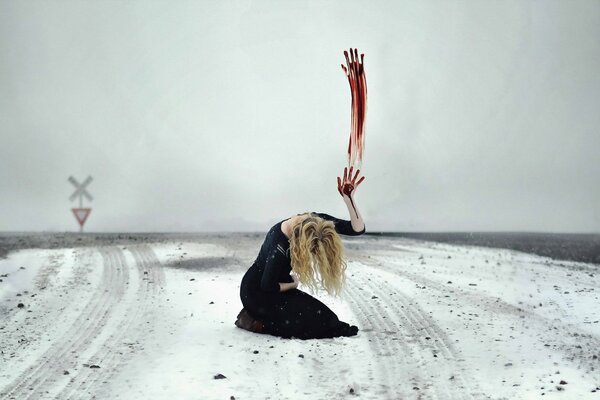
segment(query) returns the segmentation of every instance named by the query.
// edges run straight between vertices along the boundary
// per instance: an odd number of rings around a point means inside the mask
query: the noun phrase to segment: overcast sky
[[[350,89],[342,68],[344,48],[356,47],[364,54],[369,93],[363,173],[367,177],[355,196],[369,230],[431,231],[501,231],[600,232],[600,1],[254,1],[26,1],[0,1],[0,231],[76,230],[69,175],[81,180],[91,174],[92,213],[85,227],[89,231],[172,231],[263,230],[292,214],[312,210],[349,218],[336,189],[336,177],[344,169],[350,122]]]

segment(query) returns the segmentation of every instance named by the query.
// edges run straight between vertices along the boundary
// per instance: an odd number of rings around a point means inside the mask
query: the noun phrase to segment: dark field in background
[[[600,264],[600,234],[561,234],[539,233],[508,232],[504,233],[483,232],[475,233],[462,233],[456,232],[440,233],[388,232],[367,232],[367,234],[375,236],[400,237],[463,245],[469,245],[509,249],[549,257],[560,260],[567,260]]]
[[[135,244],[174,241],[191,241],[207,243],[218,243],[224,240],[248,239],[257,240],[264,238],[266,233],[255,233],[251,232],[243,233],[129,233],[102,233],[88,232],[84,233],[66,232],[40,232],[36,233],[26,232],[6,232],[0,234],[0,258],[5,257],[11,250],[36,248],[47,249],[81,247],[89,247]]]
[[[486,247],[510,249],[558,259],[600,264],[600,234],[557,234],[535,233],[415,233],[408,232],[369,232],[365,234],[374,237],[401,237],[453,244],[482,246]],[[87,246],[95,246],[175,240],[186,240],[206,242],[217,242],[226,238],[233,239],[251,239],[257,241],[257,251],[265,232],[261,233],[82,233],[0,233],[0,258],[5,256],[9,251],[24,248],[57,248]]]

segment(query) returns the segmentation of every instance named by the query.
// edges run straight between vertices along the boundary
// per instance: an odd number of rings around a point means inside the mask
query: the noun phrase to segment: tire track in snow
[[[381,275],[376,285],[372,279],[365,282],[365,286],[378,296],[378,300],[386,299],[385,304],[390,307],[395,315],[401,316],[405,326],[409,326],[421,351],[422,366],[426,368],[427,364],[436,363],[438,368],[442,367],[442,372],[448,376],[436,378],[433,382],[447,382],[447,384],[434,388],[439,397],[454,399],[472,399],[471,391],[463,378],[458,364],[460,356],[448,336],[437,324],[432,317],[421,308],[417,303],[395,288]]]
[[[128,360],[123,351],[123,346],[137,342],[142,332],[147,330],[146,318],[149,311],[153,309],[151,306],[153,301],[158,294],[165,282],[165,275],[159,260],[150,246],[145,245],[127,247],[129,251],[133,256],[138,275],[135,303],[131,303],[117,329],[89,360],[95,364],[102,365],[101,369],[93,370],[87,370],[62,392],[60,398],[71,399],[87,399],[91,396],[98,395],[102,387],[109,381],[111,377],[118,372],[118,367]],[[129,268],[121,249],[115,249],[117,253],[113,261],[116,267]]]
[[[379,292],[383,298],[389,298],[391,293],[400,301],[400,306],[393,301],[389,304],[399,313],[404,315],[414,325],[422,327],[417,330],[422,330],[427,334],[418,336],[422,346],[426,347],[429,342],[437,343],[440,349],[431,348],[441,351],[452,368],[448,369],[449,377],[455,376],[447,387],[451,388],[452,398],[462,398],[485,397],[479,386],[476,382],[469,384],[459,371],[463,369],[458,364],[462,359],[460,353],[455,347],[450,337],[435,321],[433,317],[426,312],[412,299],[397,289],[388,284],[384,292],[379,286],[371,284],[370,287]],[[412,282],[424,284],[436,288],[442,292],[446,292],[448,288],[438,283],[419,275],[385,266],[372,258],[361,257],[360,262],[365,264],[373,273],[388,274],[394,277],[408,278]],[[387,282],[386,278],[382,275],[381,279]],[[424,342],[424,336],[429,338]],[[478,298],[479,303],[482,300]]]
[[[459,365],[460,357],[446,333],[435,323],[434,319],[407,296],[391,285],[384,276],[380,276],[374,280],[370,277],[379,275],[369,267],[363,266],[361,270],[370,269],[369,274],[365,276],[361,273],[355,273],[355,285],[360,286],[374,295],[369,301],[363,296],[362,302],[375,302],[381,305],[374,311],[381,314],[389,321],[390,314],[396,318],[395,324],[388,325],[388,329],[396,325],[395,331],[403,336],[401,342],[407,337],[411,338],[417,346],[411,346],[408,351],[417,362],[418,366],[422,371],[420,382],[414,380],[414,385],[420,388],[420,392],[414,395],[430,398],[435,393],[436,397],[443,399],[473,399],[472,391],[460,372],[461,369]],[[432,363],[436,363],[438,368],[443,365],[442,373],[449,375],[444,379],[438,379],[432,381],[428,366]],[[446,382],[448,384],[435,385],[431,382]],[[389,343],[389,338],[383,344]],[[431,389],[434,393],[426,390]]]
[[[94,370],[83,367],[85,368],[80,368],[77,374],[72,376],[67,384],[55,398],[66,399],[74,395],[80,395],[79,390],[89,377],[94,374],[99,375],[101,370]],[[111,247],[103,249],[105,257],[103,261],[107,264],[107,268],[114,270],[122,270],[125,277],[124,282],[125,287],[130,286],[130,275],[128,266],[127,266],[122,252],[119,248]],[[87,365],[99,365],[102,369],[105,368],[101,358],[96,356],[100,350],[98,350],[95,354],[90,357],[86,357]],[[112,334],[111,338],[117,333],[120,331],[118,331]],[[106,342],[100,346],[102,347],[106,346]],[[118,329],[124,325],[119,324]],[[87,396],[89,399],[89,394]]]
[[[396,380],[396,385],[403,385],[412,392],[410,398],[444,399],[448,398],[447,393],[441,393],[435,388],[428,373],[427,362],[420,353],[416,351],[414,344],[417,344],[420,333],[414,325],[401,318],[402,313],[393,310],[389,312],[392,307],[387,303],[382,304],[379,300],[381,296],[374,296],[374,290],[369,277],[364,277],[359,274],[354,274],[356,285],[361,287],[363,292],[371,294],[362,296],[361,300],[363,304],[371,304],[372,315],[382,321],[381,327],[371,335],[375,341],[379,342],[378,347],[389,348],[394,347],[396,357],[403,355],[407,356],[399,360],[391,360],[391,365],[385,364],[379,366],[386,371],[393,371],[392,378]],[[406,392],[401,395],[393,392],[387,395],[394,399],[407,397]],[[408,379],[405,371],[419,371]],[[399,369],[396,364],[404,366]],[[407,362],[412,365],[406,366]],[[409,381],[410,385],[405,383]]]
[[[66,317],[68,323],[72,323],[71,319],[65,310],[78,294],[69,289],[73,286],[88,281],[90,249],[73,249],[68,252],[81,262],[69,263],[72,274],[67,281],[54,282],[50,291],[43,290],[45,286],[37,287],[42,278],[39,270],[34,281],[39,292],[33,294],[34,298],[28,301],[34,310],[33,314],[11,311],[4,322],[0,344],[3,353],[0,363],[5,362],[3,369],[11,370],[16,380],[29,366],[24,364],[30,351],[37,352],[37,348],[42,348],[38,351],[42,354],[48,347],[45,340],[57,327],[57,322],[63,322]],[[65,260],[65,253],[57,254],[51,254],[47,261],[50,265],[53,259]],[[2,396],[6,388],[0,387],[0,396]],[[52,292],[52,297],[48,299],[48,292]],[[61,292],[60,296],[55,296],[56,292]]]
[[[346,288],[346,292],[355,316],[359,322],[361,333],[366,335],[372,354],[371,359],[364,362],[368,368],[368,378],[370,383],[379,385],[384,388],[388,389],[391,384],[391,379],[387,369],[377,362],[377,358],[382,354],[383,350],[380,342],[376,339],[372,338],[374,330],[383,331],[382,327],[383,321],[375,316],[376,312],[366,306],[367,301],[360,293],[360,288],[353,288],[349,283]],[[377,374],[374,374],[373,365],[378,367]],[[364,326],[371,327],[365,329]]]
[[[102,278],[95,291],[96,295],[91,297],[82,311],[63,336],[56,341],[41,357],[36,363],[28,368],[11,384],[2,391],[2,399],[20,399],[40,398],[46,393],[60,380],[65,379],[62,371],[70,369],[78,362],[77,355],[84,351],[106,323],[112,308],[118,303],[124,292],[125,277],[122,270],[111,269],[110,255],[105,248],[100,248],[99,252],[104,260]]]
[[[374,306],[372,300],[367,298],[360,284],[353,279],[348,279],[348,284],[346,288],[351,307],[355,309],[355,315],[363,327],[368,325],[372,329],[365,329],[361,327],[361,333],[366,336],[373,351],[374,355],[373,359],[378,367],[378,376],[371,376],[375,384],[380,379],[376,394],[389,399],[405,398],[409,393],[402,390],[401,384],[407,380],[402,377],[402,371],[398,370],[395,358],[399,356],[412,360],[412,351],[408,345],[403,341],[394,340],[390,339],[390,333],[399,329],[388,312],[384,309]],[[409,379],[414,386],[423,385],[419,376],[414,376]],[[360,275],[355,272],[354,277]],[[416,364],[413,360],[412,364]]]
[[[37,289],[41,290],[46,289],[50,282],[52,277],[58,274],[59,269],[62,264],[64,260],[64,254],[52,254],[49,258],[48,263],[39,270],[35,278],[35,285]]]
[[[555,349],[563,353],[563,359],[574,363],[577,368],[581,368],[587,373],[593,373],[598,366],[596,361],[589,354],[597,354],[600,347],[600,337],[589,332],[583,333],[580,327],[545,317],[533,311],[507,302],[499,298],[482,293],[473,289],[469,290],[459,287],[450,288],[454,293],[454,297],[464,303],[476,305],[492,315],[496,313],[503,313],[521,319],[529,324],[536,324],[541,327],[535,331],[554,334],[540,337],[540,342],[552,342]],[[450,290],[447,285],[408,271],[404,270],[402,265],[395,264],[399,267],[394,269],[384,265],[379,261],[362,257],[360,261],[369,264],[372,268],[403,277],[413,282],[418,283],[437,290],[443,293]]]

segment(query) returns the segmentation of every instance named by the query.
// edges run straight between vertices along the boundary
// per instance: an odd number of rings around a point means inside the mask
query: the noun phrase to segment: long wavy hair
[[[290,239],[290,248],[292,269],[298,276],[299,281],[314,292],[319,289],[325,289],[330,295],[340,295],[345,281],[346,263],[344,259],[344,250],[342,241],[335,229],[333,222],[325,220],[312,213],[304,213],[292,228],[292,233]]]

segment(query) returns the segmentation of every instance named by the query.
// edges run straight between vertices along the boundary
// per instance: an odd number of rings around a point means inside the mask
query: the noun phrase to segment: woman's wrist
[[[280,282],[279,284],[280,288],[280,292],[284,292],[289,290],[294,289],[298,287],[298,283],[296,282]]]

